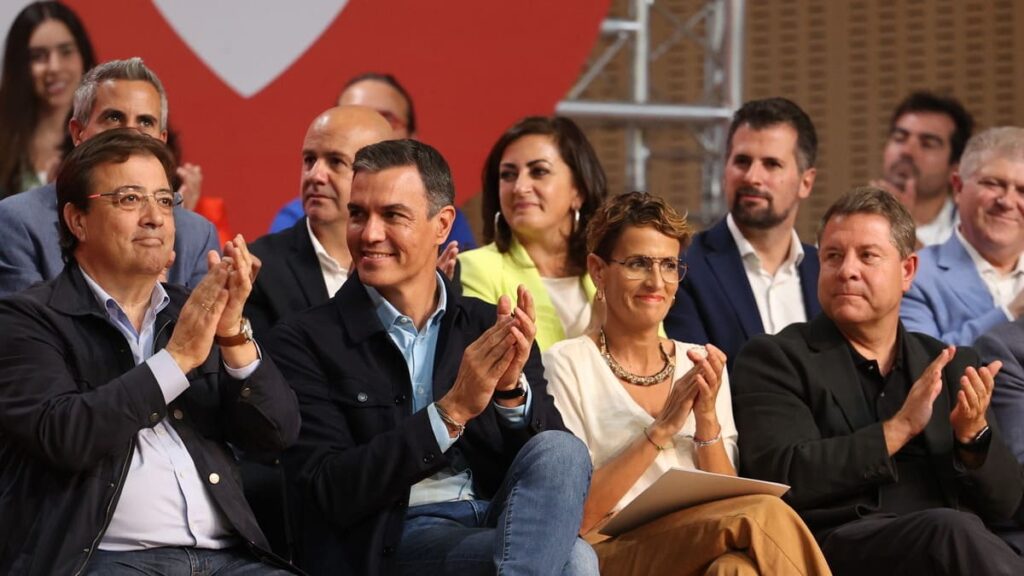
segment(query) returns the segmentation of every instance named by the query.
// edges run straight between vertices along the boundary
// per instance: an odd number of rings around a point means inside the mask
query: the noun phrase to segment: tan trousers
[[[797,514],[778,497],[753,495],[722,500],[691,507],[665,516],[617,537],[593,544],[600,561],[601,574],[605,576],[662,575],[682,576],[797,575],[815,576],[832,574],[813,536]]]

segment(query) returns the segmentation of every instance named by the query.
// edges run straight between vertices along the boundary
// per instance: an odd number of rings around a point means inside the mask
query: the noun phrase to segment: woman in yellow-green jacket
[[[482,208],[485,246],[459,255],[460,279],[465,294],[495,303],[503,293],[515,297],[518,284],[526,285],[535,301],[538,346],[543,351],[556,342],[583,334],[590,324],[595,288],[586,271],[586,226],[607,195],[606,177],[594,150],[578,126],[569,119],[557,117],[525,117],[506,131],[492,148],[483,170]]]

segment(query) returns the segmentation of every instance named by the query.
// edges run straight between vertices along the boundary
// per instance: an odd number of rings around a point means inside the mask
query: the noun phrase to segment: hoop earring
[[[573,216],[572,234],[576,234],[578,227],[579,229],[580,214],[579,210],[573,210],[574,218]]]
[[[494,218],[494,225],[495,235],[497,235],[499,224],[501,217],[501,211],[499,210],[495,213]]]

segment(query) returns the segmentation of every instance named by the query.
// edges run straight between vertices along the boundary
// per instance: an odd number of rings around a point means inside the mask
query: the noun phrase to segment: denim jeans
[[[85,574],[89,576],[228,576],[284,576],[292,573],[261,562],[244,549],[236,548],[221,550],[178,547],[163,547],[144,550],[119,552],[99,550],[95,550],[86,568]]]
[[[588,451],[581,441],[566,432],[548,431],[535,436],[524,445],[515,458],[502,485],[491,501],[473,500],[434,503],[410,508],[407,514],[401,543],[397,552],[397,565],[402,575],[449,574],[461,576],[539,574],[564,575],[598,575],[597,557],[588,544],[577,536],[592,469]]]

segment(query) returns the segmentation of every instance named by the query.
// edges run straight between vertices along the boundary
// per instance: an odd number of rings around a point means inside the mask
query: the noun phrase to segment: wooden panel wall
[[[797,101],[813,118],[820,137],[818,179],[813,195],[802,207],[797,229],[805,240],[812,240],[819,216],[840,193],[880,175],[881,155],[892,107],[913,89],[928,89],[961,98],[981,127],[1010,124],[1024,125],[1024,39],[1017,31],[1024,29],[1024,3],[1011,0],[752,0],[747,2],[745,99],[782,95]],[[669,197],[677,208],[697,211],[700,200],[700,152],[687,128],[666,127],[648,131],[652,155],[649,165],[648,189]],[[673,46],[651,65],[652,101],[698,103],[702,97],[703,55],[698,45],[684,41]],[[623,130],[610,124],[592,123],[585,126],[609,174],[612,192],[624,192],[626,162]],[[583,97],[598,99],[627,99],[630,88],[628,49],[618,56]],[[683,21],[704,5],[699,0],[656,0],[652,18],[655,46],[673,32],[662,11]],[[616,0],[611,13],[626,17],[630,0]],[[604,38],[594,47],[593,58],[611,41]]]

